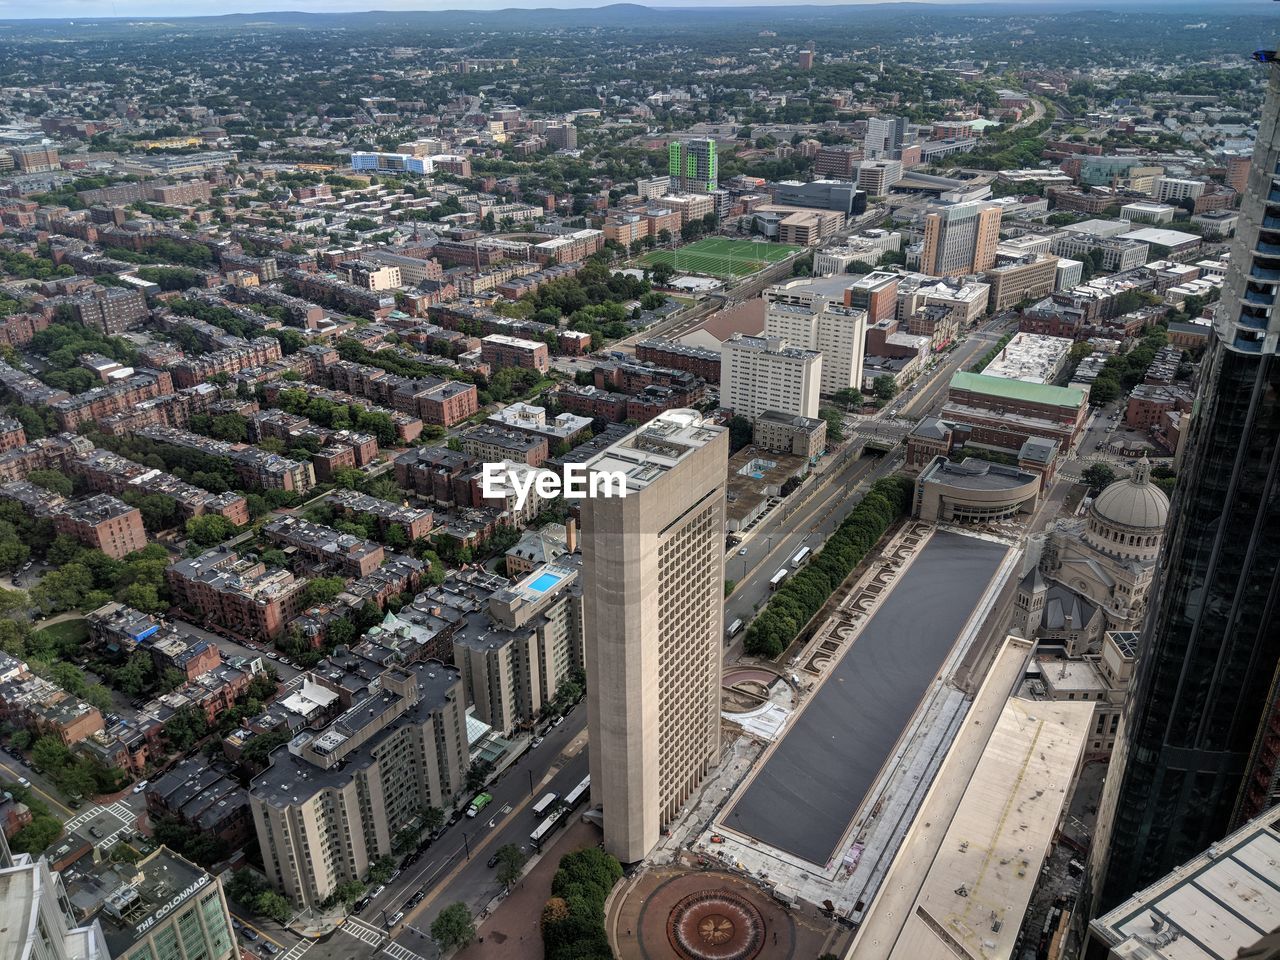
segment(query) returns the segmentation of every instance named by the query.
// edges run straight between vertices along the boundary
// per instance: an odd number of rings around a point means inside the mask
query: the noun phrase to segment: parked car
[[[358,914],[362,912],[370,903],[370,898],[367,896],[361,898],[354,903],[352,910],[353,913]]]
[[[26,778],[22,776],[17,777],[17,781],[21,786],[28,789],[31,785],[30,781]]]
[[[259,939],[259,935],[255,931],[248,927],[245,927],[241,932],[241,936],[246,940],[251,941],[255,941]]]
[[[260,945],[259,949],[268,956],[274,956],[280,949],[273,944],[264,940]]]

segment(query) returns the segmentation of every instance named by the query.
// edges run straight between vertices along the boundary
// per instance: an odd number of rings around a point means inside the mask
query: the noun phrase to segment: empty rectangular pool
[[[544,572],[527,585],[527,589],[539,593],[544,593],[549,590],[561,581],[563,577],[559,575],[547,572]]]
[[[722,823],[727,827],[821,866],[831,859],[846,830],[1007,553],[1005,545],[953,533],[935,532],[797,717]]]

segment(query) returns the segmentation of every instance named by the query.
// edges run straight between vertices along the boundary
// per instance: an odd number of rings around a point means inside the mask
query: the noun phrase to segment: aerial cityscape
[[[1264,0],[1069,0],[536,6],[354,10],[332,2],[54,3],[0,12],[0,960],[1280,960],[1280,53],[1280,10]]]

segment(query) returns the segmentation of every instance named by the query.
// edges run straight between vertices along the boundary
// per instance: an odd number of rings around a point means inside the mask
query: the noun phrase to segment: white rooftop
[[[982,372],[984,375],[1037,383],[1051,383],[1061,369],[1073,343],[1069,338],[1018,332]]]
[[[1013,698],[1007,700],[957,803],[952,797],[958,785],[948,780],[950,754],[917,818],[917,824],[897,855],[880,897],[860,932],[851,956],[909,960],[950,955],[943,936],[960,944],[971,957],[1011,957],[1028,904],[1070,794],[1092,719],[1092,703],[1031,701]],[[939,842],[938,832],[945,823],[946,831]]]
[[[1280,807],[1274,807],[1090,924],[1090,936],[1132,955],[1163,960],[1227,960],[1280,925]]]

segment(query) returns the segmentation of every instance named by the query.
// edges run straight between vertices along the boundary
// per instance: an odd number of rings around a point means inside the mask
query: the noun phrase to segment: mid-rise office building
[[[795,348],[817,351],[822,355],[820,393],[829,395],[850,387],[859,388],[861,384],[867,322],[867,310],[845,305],[846,280],[834,277],[820,280],[799,279],[765,288],[764,299],[766,304],[765,335],[780,338]]]
[[[680,193],[710,193],[718,188],[717,146],[714,139],[707,138],[672,141],[668,147],[668,171],[673,188],[678,184]]]
[[[872,160],[865,160],[859,164],[857,172],[857,182],[860,189],[870,196],[886,196],[893,185],[903,178],[903,166],[900,160],[880,158]]]
[[[930,205],[925,215],[925,232],[920,264],[921,272],[935,276],[955,276],[985,271],[995,264],[1001,218],[1000,207],[981,201],[943,201]]]
[[[1157,568],[1141,643],[1137,678],[1125,704],[1121,734],[1109,769],[1083,901],[1112,908],[1280,799],[1280,627],[1271,600],[1280,590],[1280,502],[1269,494],[1280,482],[1275,452],[1280,442],[1280,322],[1275,306],[1280,274],[1280,233],[1269,226],[1280,214],[1274,183],[1280,156],[1280,65],[1268,64],[1269,85],[1225,283],[1204,362],[1196,412],[1183,451],[1170,524]]]
[[[724,527],[728,431],[704,421],[693,410],[667,411],[586,462],[590,472],[624,475],[627,495],[588,498],[581,501],[584,611],[587,658],[591,792],[593,805],[603,807],[604,848],[627,864],[643,860],[715,763],[720,753],[720,689],[723,636]]]
[[[424,175],[432,173],[434,169],[432,158],[410,154],[389,152],[354,152],[351,158],[352,171],[363,172],[413,173]]]
[[[812,418],[817,417],[823,355],[816,351],[790,347],[780,336],[754,337],[735,333],[721,347],[721,406],[753,421],[766,411],[773,410],[792,416]]]
[[[1206,186],[1205,181],[1165,176],[1159,176],[1155,178],[1154,193],[1154,199],[1159,203],[1178,203],[1185,200],[1195,200],[1203,193]]]

